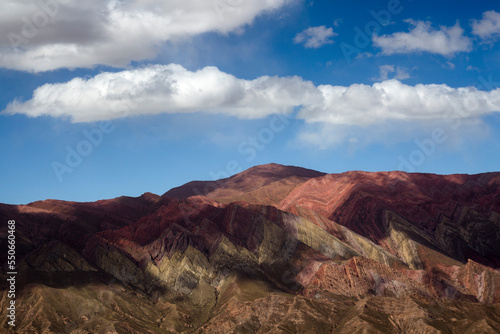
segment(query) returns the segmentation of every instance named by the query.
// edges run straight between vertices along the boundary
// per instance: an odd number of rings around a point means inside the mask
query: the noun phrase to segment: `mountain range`
[[[6,250],[7,220],[16,220],[16,256],[17,262],[16,327],[8,326],[8,283],[4,266],[0,283],[0,329],[8,333],[500,333],[500,173],[442,175],[398,172],[351,172],[328,174],[298,167],[269,164],[254,167],[225,179],[210,181],[193,181],[159,195],[146,193],[138,197],[123,197],[86,203],[52,200],[37,201],[26,205],[0,204],[2,250]],[[7,251],[0,253],[0,263],[7,264]]]

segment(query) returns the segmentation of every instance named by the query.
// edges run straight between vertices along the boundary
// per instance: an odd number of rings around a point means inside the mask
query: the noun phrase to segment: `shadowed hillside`
[[[125,197],[88,203],[80,203],[49,200],[22,205],[0,205],[0,219],[16,219],[18,306],[16,332],[95,333],[448,333],[499,333],[500,327],[500,173],[469,175],[411,174],[400,172],[326,174],[297,167],[270,164],[255,167],[226,179],[215,181],[194,181],[168,191],[161,196],[148,193],[136,198]],[[7,286],[2,282],[1,327],[7,332],[13,330],[6,324]]]

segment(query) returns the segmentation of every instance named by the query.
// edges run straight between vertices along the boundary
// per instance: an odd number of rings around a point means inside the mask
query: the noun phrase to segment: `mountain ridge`
[[[500,330],[500,173],[442,175],[396,172],[351,172],[328,174],[298,167],[269,164],[255,167],[223,180],[184,184],[161,195],[146,193],[138,197],[125,197],[84,203],[49,200],[22,205],[0,205],[0,219],[16,219],[19,263],[19,314],[37,310],[31,318],[21,320],[17,332],[44,331],[76,333],[80,331],[131,333],[219,333],[231,331],[256,333],[300,331],[313,332],[351,333],[354,326],[361,332],[390,333],[413,327],[416,332],[463,332],[468,329],[492,333]],[[84,312],[64,305],[71,300],[89,305]],[[415,314],[409,315],[389,307],[399,303]],[[5,315],[6,289],[2,285],[1,314]],[[38,308],[40,300],[53,300],[52,308]],[[141,318],[130,312],[136,304],[141,306]],[[208,192],[194,190],[207,185]],[[8,330],[5,320],[0,326]]]

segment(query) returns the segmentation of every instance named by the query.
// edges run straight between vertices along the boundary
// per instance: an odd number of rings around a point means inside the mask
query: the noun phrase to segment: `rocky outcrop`
[[[43,245],[38,249],[29,254],[23,263],[23,265],[28,265],[30,269],[45,272],[69,272],[80,271],[84,272],[95,271],[97,270],[91,265],[77,252],[65,244],[59,241],[52,241]],[[28,270],[27,268],[23,268],[21,269]]]
[[[498,224],[494,218],[500,210],[498,195],[500,191],[500,173],[489,173],[474,175],[451,175],[413,174],[398,172],[381,172],[377,173],[355,172],[348,172],[340,174],[332,174],[312,179],[295,188],[281,203],[279,207],[284,210],[300,214],[305,208],[331,220],[375,242],[393,254],[397,251],[387,244],[386,239],[390,233],[398,239],[398,232],[388,220],[387,212],[391,212],[400,217],[399,222],[406,222],[404,230],[414,236],[402,239],[418,240],[426,246],[434,249],[462,262],[470,258],[487,265],[498,266],[497,260],[500,256]],[[412,253],[410,245],[406,245],[407,251]],[[334,228],[329,227],[328,232],[334,233]]]

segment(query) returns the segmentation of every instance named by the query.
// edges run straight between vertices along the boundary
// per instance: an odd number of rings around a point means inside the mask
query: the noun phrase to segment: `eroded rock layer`
[[[88,203],[80,203],[49,200],[18,206],[0,204],[0,218],[4,221],[15,218],[18,262],[17,333],[322,333],[499,333],[500,327],[500,173],[449,176],[395,172],[374,173],[356,172],[329,175],[301,168],[271,164],[253,168],[229,178],[216,181],[195,181],[169,191],[161,196],[148,193],[136,198],[125,197]],[[3,275],[0,308],[2,332],[14,332],[6,323],[7,285]]]

